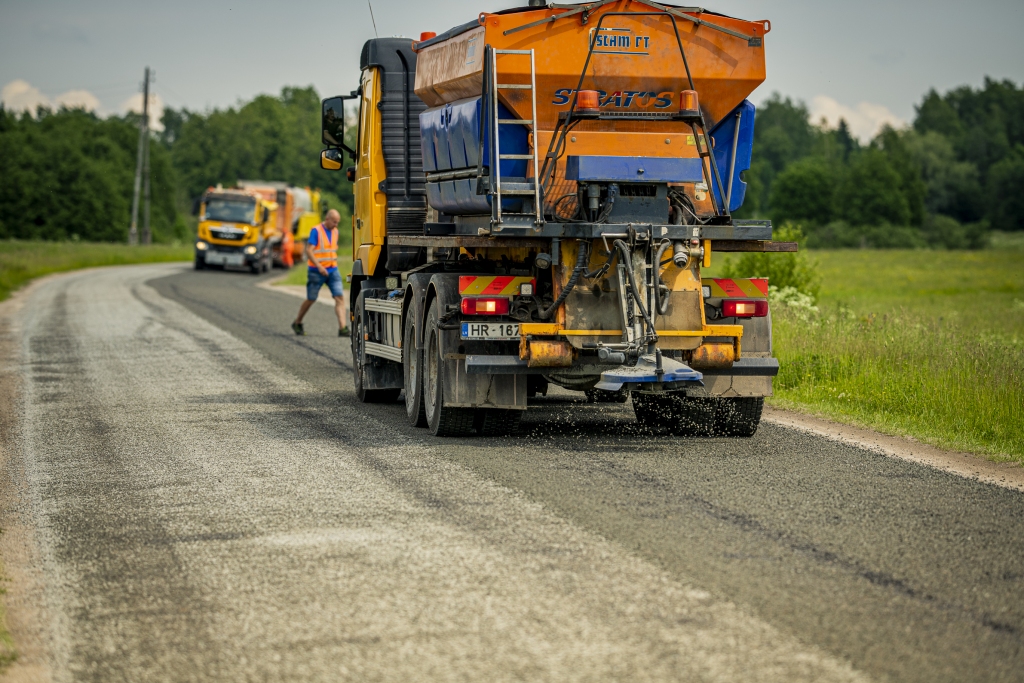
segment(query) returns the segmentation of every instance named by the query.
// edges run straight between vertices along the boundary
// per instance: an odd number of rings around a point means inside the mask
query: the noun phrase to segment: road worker
[[[348,336],[349,330],[344,319],[344,292],[341,277],[337,266],[338,226],[340,215],[338,211],[331,209],[327,213],[322,223],[314,227],[310,232],[305,248],[308,266],[307,283],[307,298],[302,303],[292,328],[296,335],[305,335],[302,319],[316,300],[323,285],[327,285],[334,299],[339,328],[338,336]]]

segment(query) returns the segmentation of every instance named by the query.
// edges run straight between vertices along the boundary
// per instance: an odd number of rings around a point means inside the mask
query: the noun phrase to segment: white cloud
[[[97,111],[100,107],[100,100],[90,92],[82,89],[77,89],[68,91],[54,98],[55,105],[71,108],[80,108],[89,111]]]
[[[39,90],[23,79],[16,79],[4,86],[0,92],[0,98],[5,108],[11,111],[26,111],[35,112],[38,105],[52,106],[51,101]]]
[[[149,97],[149,108],[150,128],[155,131],[163,131],[163,126],[160,120],[162,116],[164,108],[164,103],[161,97],[157,94],[151,93]],[[125,112],[131,112],[142,113],[143,95],[139,93],[130,97],[121,103],[120,109]]]
[[[4,86],[0,92],[0,97],[6,109],[13,111],[28,111],[34,113],[39,105],[55,109],[60,107],[79,108],[89,111],[97,111],[100,107],[100,100],[90,92],[82,89],[70,90],[52,99],[43,94],[39,89],[22,79],[17,79]]]
[[[862,102],[854,107],[847,106],[830,97],[823,95],[818,95],[812,99],[810,108],[812,120],[816,122],[824,119],[832,129],[837,126],[840,119],[845,119],[850,129],[852,135],[864,143],[869,141],[887,124],[895,128],[905,126],[906,122],[895,115],[885,106],[868,102]]]

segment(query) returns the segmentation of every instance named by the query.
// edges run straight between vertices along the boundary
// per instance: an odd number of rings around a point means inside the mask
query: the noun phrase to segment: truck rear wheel
[[[715,420],[715,432],[726,436],[749,437],[756,433],[762,414],[764,402],[764,397],[743,397],[739,398],[721,398],[717,400]]]
[[[671,423],[673,419],[673,408],[672,403],[675,397],[667,394],[644,394],[632,392],[632,403],[635,415],[640,426],[646,431],[657,434],[669,432]]]
[[[427,422],[423,397],[423,352],[416,348],[416,325],[415,312],[411,309],[406,317],[403,339],[403,372],[406,412],[410,424],[415,427],[427,427]]]
[[[427,340],[424,351],[423,376],[423,400],[428,429],[431,434],[438,436],[461,436],[471,434],[474,428],[475,410],[466,408],[453,408],[444,405],[443,397],[444,349],[441,337],[442,332],[439,328],[438,302],[435,298],[429,309],[425,327]]]
[[[507,436],[515,434],[518,430],[523,411],[515,409],[477,409],[475,423],[478,435],[483,436]]]
[[[388,403],[396,401],[402,389],[391,388],[385,389],[365,389],[365,370],[363,348],[363,333],[362,326],[364,299],[361,293],[357,300],[353,325],[351,332],[351,343],[353,362],[354,384],[356,396],[359,401],[365,403]]]
[[[633,393],[632,397],[634,412],[641,426],[654,433],[668,433],[679,436],[711,436],[715,425],[716,407],[713,399],[686,397],[676,393],[658,394],[647,394]]]

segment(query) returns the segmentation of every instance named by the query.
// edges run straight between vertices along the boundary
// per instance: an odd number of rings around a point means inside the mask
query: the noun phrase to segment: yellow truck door
[[[358,154],[354,187],[353,242],[356,259],[362,261],[362,272],[369,277],[374,273],[384,243],[385,231],[386,195],[380,188],[386,176],[381,139],[381,113],[377,106],[380,99],[381,79],[377,68],[363,70],[361,86],[363,91],[360,100]]]

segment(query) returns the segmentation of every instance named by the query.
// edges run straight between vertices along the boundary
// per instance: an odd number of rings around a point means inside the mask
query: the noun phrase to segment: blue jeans
[[[314,302],[318,297],[321,287],[326,284],[330,290],[333,297],[342,297],[344,293],[342,282],[339,271],[336,268],[328,270],[326,277],[316,270],[309,270],[307,276],[307,299]]]

